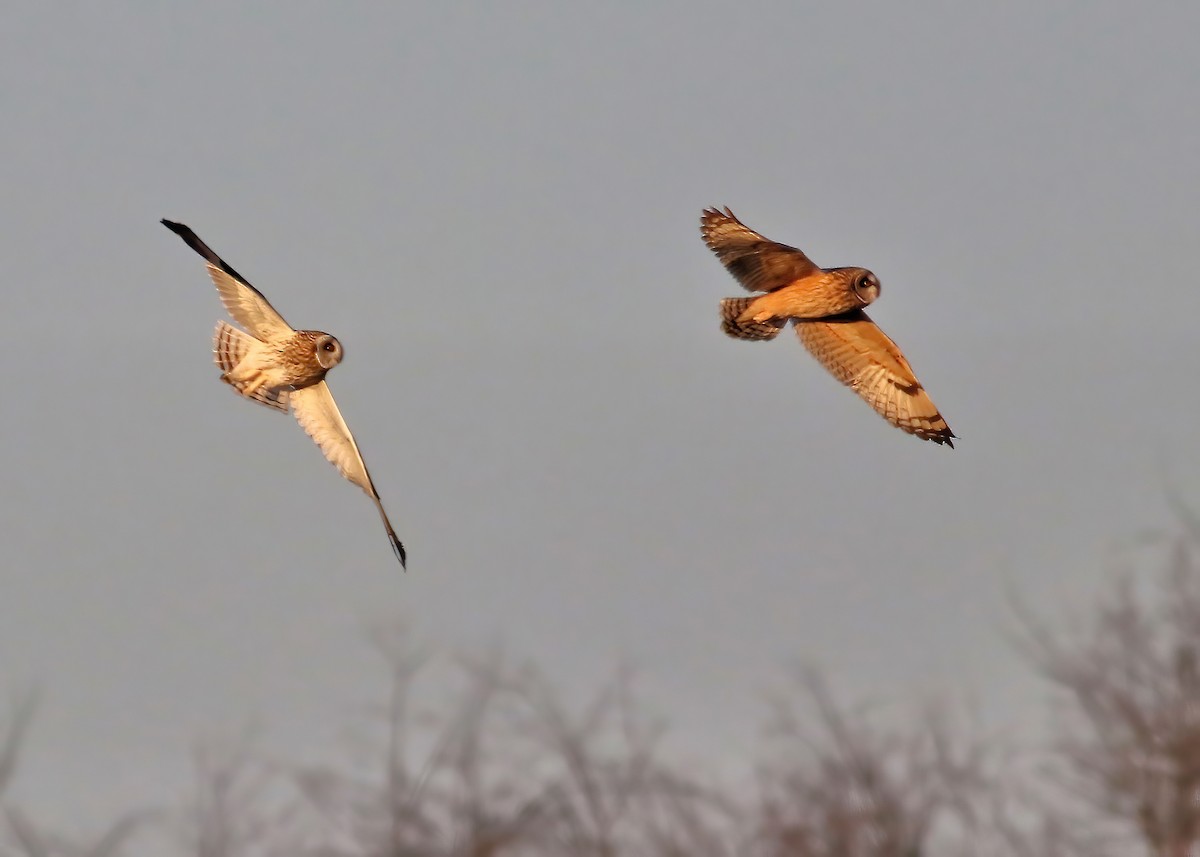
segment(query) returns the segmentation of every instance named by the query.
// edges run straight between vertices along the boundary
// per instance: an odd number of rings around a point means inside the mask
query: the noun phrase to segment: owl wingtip
[[[392,542],[393,551],[400,563],[403,571],[407,571],[406,561],[407,557],[405,549],[403,545],[398,539],[393,537]]]

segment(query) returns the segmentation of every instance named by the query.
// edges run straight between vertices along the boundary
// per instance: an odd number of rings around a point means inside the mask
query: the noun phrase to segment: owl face
[[[327,371],[340,363],[343,358],[343,348],[337,338],[328,334],[320,334],[314,341],[314,350],[317,364]]]

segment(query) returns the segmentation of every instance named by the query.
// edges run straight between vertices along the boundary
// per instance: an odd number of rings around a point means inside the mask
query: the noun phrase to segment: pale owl
[[[700,228],[704,241],[742,286],[752,292],[766,292],[759,296],[723,299],[721,303],[722,329],[732,337],[751,340],[772,340],[790,319],[802,344],[840,381],[851,388],[889,422],[916,437],[953,447],[954,435],[896,345],[862,310],[880,295],[880,284],[873,272],[857,267],[821,269],[797,248],[774,242],[743,225],[728,207],[723,212],[712,208],[703,211]]]
[[[259,291],[208,247],[188,226],[165,219],[161,221],[206,260],[208,272],[227,311],[248,333],[219,320],[214,335],[214,358],[222,373],[221,378],[241,395],[284,413],[291,411],[306,432],[346,479],[362,488],[374,501],[395,554],[404,567],[407,555],[391,524],[357,445],[337,407],[325,380],[326,373],[343,360],[343,347],[335,337],[322,331],[293,329]]]

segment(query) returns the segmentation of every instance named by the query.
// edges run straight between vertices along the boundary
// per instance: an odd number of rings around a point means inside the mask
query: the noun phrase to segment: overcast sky
[[[764,688],[795,658],[825,665],[844,697],[973,694],[996,724],[1036,720],[1043,695],[1003,637],[1006,585],[1053,609],[1091,598],[1114,551],[1146,528],[1166,524],[1164,464],[1183,495],[1200,502],[1196,357],[1199,9],[1194,3],[837,3],[510,3],[470,12],[456,4],[113,3],[25,4],[0,27],[5,132],[0,137],[6,338],[4,489],[0,498],[0,693],[37,681],[46,692],[15,798],[38,817],[95,826],[130,804],[184,794],[192,740],[257,718],[274,748],[330,754],[347,711],[382,694],[380,667],[362,640],[363,623],[406,618],[422,637],[451,648],[493,644],[537,661],[572,694],[595,686],[621,657],[634,664],[681,744],[738,761],[756,746]],[[718,330],[718,299],[741,293],[698,238],[700,209],[725,204],[767,236],[802,247],[820,264],[869,266],[884,284],[871,316],[900,344],[961,442],[951,451],[895,431],[822,371],[789,334],[769,344],[731,341]],[[369,500],[328,465],[292,420],[235,398],[210,363],[210,329],[223,312],[199,258],[157,221],[182,220],[261,289],[292,324],[334,332],[347,354],[329,381],[410,555],[401,574]]]

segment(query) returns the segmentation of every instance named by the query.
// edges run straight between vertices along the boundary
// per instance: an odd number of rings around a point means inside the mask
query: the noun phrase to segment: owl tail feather
[[[757,322],[748,317],[742,318],[757,298],[753,297],[723,298],[721,306],[722,330],[731,337],[740,339],[764,341],[774,339],[787,323],[786,318],[770,318],[763,322]]]
[[[228,376],[249,353],[258,340],[222,320],[217,323],[214,333],[214,361],[222,371],[221,379],[232,386],[241,394],[265,406],[286,413],[289,409],[289,390],[258,387],[251,392],[247,392],[247,382],[235,382]]]
[[[250,352],[254,338],[224,321],[218,321],[214,333],[213,343],[215,364],[225,373],[232,372],[241,361]]]

